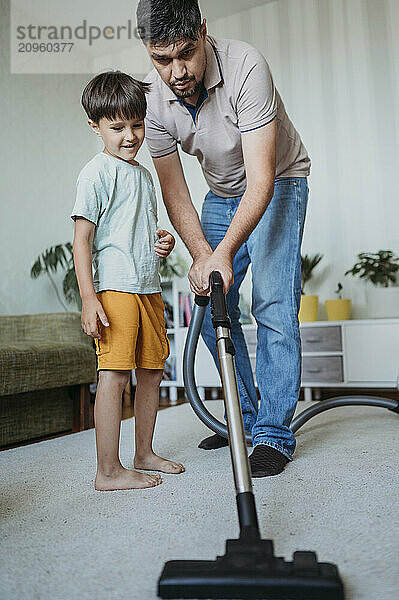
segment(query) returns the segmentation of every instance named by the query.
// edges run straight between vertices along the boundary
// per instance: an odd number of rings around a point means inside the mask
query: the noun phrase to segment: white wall
[[[30,269],[35,259],[46,247],[71,240],[71,223],[67,216],[73,199],[76,176],[89,155],[95,152],[95,141],[87,134],[84,113],[80,106],[80,93],[91,75],[20,75],[10,74],[9,53],[9,1],[0,0],[0,103],[0,167],[1,171],[0,198],[2,217],[0,224],[0,314],[38,313],[63,310],[47,278],[43,277],[35,281],[30,278]]]
[[[343,277],[343,272],[352,266],[359,251],[391,248],[399,253],[399,204],[396,197],[396,184],[399,126],[396,108],[399,104],[399,50],[398,46],[399,4],[396,0],[277,0],[208,24],[211,35],[242,39],[254,44],[266,56],[288,112],[301,135],[313,161],[310,183],[311,193],[303,249],[307,253],[321,252],[325,256],[310,291],[319,292],[321,301],[331,296],[339,279],[354,302],[353,317],[365,316],[363,287],[358,281]],[[3,210],[0,235],[0,313],[10,314],[62,310],[49,283],[44,279],[30,280],[29,272],[34,259],[45,247],[72,239],[72,225],[68,216],[73,203],[76,174],[98,148],[96,140],[87,127],[79,96],[90,75],[9,75],[9,10],[7,1],[0,0],[1,133],[1,203]],[[199,209],[207,188],[196,160],[183,155],[183,163],[195,204]],[[154,172],[147,149],[140,150],[139,160]],[[169,224],[164,209],[160,206],[160,224]],[[116,53],[108,67],[121,68]],[[244,290],[249,295],[249,285],[247,281]],[[322,306],[319,317],[326,315]]]
[[[271,67],[275,82],[285,103],[287,111],[303,139],[313,163],[310,181],[310,201],[302,252],[323,254],[324,258],[308,291],[319,293],[321,302],[332,296],[338,281],[342,282],[346,293],[354,302],[353,317],[365,317],[365,286],[359,281],[343,275],[353,265],[359,252],[390,248],[399,254],[399,206],[396,181],[398,172],[399,107],[399,2],[395,0],[279,0],[212,23],[209,28],[214,37],[238,38],[252,43],[265,55]],[[318,318],[326,316],[323,305]]]

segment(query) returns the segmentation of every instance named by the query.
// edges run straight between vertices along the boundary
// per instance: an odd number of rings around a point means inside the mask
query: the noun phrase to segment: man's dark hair
[[[81,101],[89,119],[98,124],[101,118],[105,118],[111,120],[119,118],[129,120],[133,118],[140,119],[144,119],[146,112],[147,105],[145,95],[149,91],[150,84],[139,81],[127,74],[117,70],[97,74],[86,86],[82,95]]]
[[[154,45],[163,45],[167,46],[184,39],[197,40],[199,36],[201,27],[201,15],[197,0],[140,0],[136,11],[137,25],[137,30],[140,36],[141,40],[145,43],[149,42]]]

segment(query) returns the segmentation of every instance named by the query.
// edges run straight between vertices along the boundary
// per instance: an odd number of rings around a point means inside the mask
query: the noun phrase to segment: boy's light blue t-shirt
[[[157,239],[157,203],[155,190],[151,175],[147,169],[140,165],[134,166],[122,160],[100,152],[83,168],[78,177],[76,199],[71,218],[82,217],[96,224],[92,250],[93,282],[96,293],[107,290],[145,294],[160,292],[159,259],[154,250],[154,245]]]

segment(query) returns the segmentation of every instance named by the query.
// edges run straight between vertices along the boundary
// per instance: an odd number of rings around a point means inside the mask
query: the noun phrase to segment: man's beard
[[[192,89],[188,90],[179,90],[174,87],[176,86],[171,86],[173,91],[177,97],[182,99],[187,98],[189,98],[195,95],[199,91],[201,87],[202,81],[196,81],[194,86]]]

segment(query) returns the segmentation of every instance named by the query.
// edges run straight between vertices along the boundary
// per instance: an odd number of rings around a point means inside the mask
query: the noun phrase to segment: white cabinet
[[[393,387],[399,373],[399,321],[385,320],[369,321],[366,326],[360,321],[345,324],[343,328],[344,337],[346,380],[352,384],[363,383],[377,384],[382,387]]]
[[[352,320],[337,322],[325,322],[303,323],[301,327],[302,349],[302,385],[305,389],[306,397],[310,399],[312,388],[332,387],[381,388],[394,389],[398,387],[399,365],[399,319],[377,319],[373,320]]]

